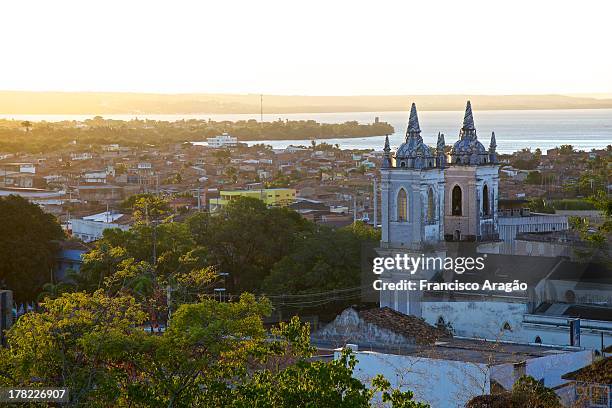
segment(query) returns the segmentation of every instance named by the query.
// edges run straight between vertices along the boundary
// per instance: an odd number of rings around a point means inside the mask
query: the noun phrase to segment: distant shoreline
[[[160,115],[181,115],[260,114],[263,101],[263,112],[268,115],[326,113],[392,112],[407,111],[412,101],[417,104],[419,111],[456,111],[463,110],[467,100],[471,100],[474,108],[481,111],[521,110],[600,109],[612,109],[612,98],[573,95],[391,95],[331,96],[267,95],[247,94],[169,94],[102,92],[48,92],[0,91],[0,115]]]
[[[100,116],[106,119],[113,116],[131,116],[135,118],[141,116],[177,116],[185,115],[189,116],[212,115],[260,115],[259,111],[242,111],[238,112],[174,112],[170,113],[150,112],[124,112],[90,113],[67,112],[59,113],[25,112],[0,112],[0,120],[4,119],[11,120],[10,115],[21,116],[85,116],[91,118],[96,116]],[[305,114],[355,113],[373,113],[396,112],[409,112],[408,108],[397,108],[395,109],[366,109],[344,110],[280,111],[276,111],[264,112],[264,115]],[[545,107],[527,107],[505,108],[480,108],[479,111],[537,111],[580,110],[599,110],[612,109],[612,102],[610,106],[590,107],[559,107],[555,108]],[[420,108],[419,112],[463,112],[463,109],[450,109]]]

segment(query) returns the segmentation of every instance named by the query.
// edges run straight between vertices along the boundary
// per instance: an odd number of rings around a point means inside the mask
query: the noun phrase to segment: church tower
[[[499,182],[495,134],[492,134],[488,152],[482,143],[478,140],[470,101],[467,101],[463,124],[459,134],[459,140],[455,142],[450,152],[450,165],[445,169],[446,189],[446,200],[444,212],[444,236],[447,241],[484,241],[498,238],[497,217],[498,188]]]
[[[444,258],[444,181],[443,159],[423,142],[416,106],[412,103],[405,139],[393,155],[386,137],[381,170],[382,236],[380,247],[377,251],[379,256],[384,257],[407,256],[413,259],[419,258],[424,255],[434,257]],[[379,292],[380,307],[386,306],[406,314],[421,316],[422,293],[418,291],[383,290]],[[430,279],[436,271],[420,268],[413,273],[403,270],[386,271],[380,276],[383,282],[419,281],[421,279]],[[442,136],[438,144],[442,143],[442,152],[444,149]]]
[[[404,142],[399,147],[392,157],[387,137],[386,138],[381,172],[382,214],[382,245],[387,247],[410,248],[417,249],[427,242],[432,243],[442,241],[444,237],[443,221],[444,185],[444,173],[439,164],[439,158],[435,157],[430,148],[423,141],[416,108],[414,102],[411,107],[409,121]]]

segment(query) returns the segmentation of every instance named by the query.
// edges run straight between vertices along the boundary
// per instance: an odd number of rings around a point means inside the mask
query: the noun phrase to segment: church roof
[[[409,159],[430,159],[434,157],[431,150],[424,142],[420,134],[421,133],[416,106],[413,102],[411,107],[409,120],[404,143],[398,148],[395,154],[396,160]],[[403,167],[416,168],[434,167],[424,160],[409,160],[407,164],[405,161]]]
[[[460,133],[460,137],[458,141],[456,141],[451,150],[450,154],[452,158],[452,163],[455,164],[474,165],[488,163],[488,154],[483,144],[478,140],[472,112],[471,102],[468,99],[466,106],[463,123]]]

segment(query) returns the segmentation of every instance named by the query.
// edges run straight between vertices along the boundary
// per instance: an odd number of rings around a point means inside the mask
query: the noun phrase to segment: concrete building
[[[214,211],[226,205],[239,197],[249,197],[258,199],[270,206],[286,206],[292,203],[296,200],[296,190],[288,188],[273,188],[271,189],[243,190],[227,190],[219,192],[219,197],[210,199],[209,203],[211,211]]]
[[[117,228],[124,230],[128,230],[130,228],[129,217],[123,214],[115,213],[107,211],[99,214],[95,214],[78,219],[73,219],[71,222],[71,227],[72,235],[80,239],[84,242],[91,242],[102,238],[104,230],[108,229]]]
[[[359,311],[350,307],[333,321],[312,335],[312,343],[323,349],[333,347],[350,348],[355,354],[357,364],[353,375],[367,384],[378,374],[382,374],[395,387],[413,392],[415,400],[427,403],[433,408],[445,408],[462,407],[475,396],[511,389],[516,380],[523,375],[530,375],[548,387],[558,387],[569,383],[561,377],[569,371],[581,368],[592,362],[592,352],[574,347],[555,347],[499,341],[490,341],[453,337],[447,330],[430,325],[416,317],[402,314],[389,308],[378,308]],[[339,359],[342,349],[334,351],[334,358]]]
[[[238,139],[229,135],[228,133],[222,133],[224,134],[215,137],[207,138],[207,143],[208,147],[215,148],[220,148],[237,147]]]

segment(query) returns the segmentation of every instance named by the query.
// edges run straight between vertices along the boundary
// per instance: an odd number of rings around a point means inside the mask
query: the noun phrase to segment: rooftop
[[[460,361],[491,366],[509,363],[517,363],[532,359],[553,355],[581,351],[574,347],[569,347],[528,344],[523,344],[499,341],[490,341],[467,338],[453,338],[446,341],[441,341],[431,345],[407,345],[400,348],[393,346],[387,348],[363,346],[359,348],[359,352],[392,354],[453,361]]]

